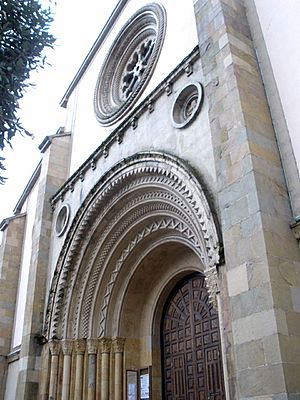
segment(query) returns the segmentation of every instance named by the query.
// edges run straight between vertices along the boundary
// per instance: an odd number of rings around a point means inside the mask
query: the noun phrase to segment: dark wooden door
[[[203,275],[197,274],[181,282],[171,295],[166,305],[162,323],[162,342],[163,388],[165,400],[225,400],[220,342],[219,326],[217,313],[209,302],[207,289]]]

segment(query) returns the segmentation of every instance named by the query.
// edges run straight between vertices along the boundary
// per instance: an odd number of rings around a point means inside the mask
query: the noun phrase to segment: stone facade
[[[43,159],[40,171],[23,332],[17,371],[17,399],[51,399],[120,400],[128,398],[126,375],[131,370],[139,376],[143,370],[151,371],[151,399],[163,399],[162,317],[170,295],[178,283],[195,273],[204,276],[209,299],[219,317],[221,352],[220,360],[226,399],[261,400],[300,399],[300,261],[298,225],[295,216],[298,172],[294,163],[289,169],[286,156],[293,153],[286,140],[287,131],[279,129],[278,101],[269,98],[276,81],[263,81],[256,51],[267,59],[267,50],[257,44],[257,18],[254,1],[230,0],[195,0],[193,10],[198,39],[194,49],[156,86],[122,117],[91,156],[70,176],[72,133],[62,131],[42,143]],[[1,332],[1,398],[13,398],[5,387],[7,371],[8,354],[13,350],[10,344],[12,333],[24,228],[26,216],[20,213],[1,226],[5,233],[1,257],[1,311],[3,328]],[[126,12],[126,1],[119,1],[118,13]],[[206,396],[212,398],[219,395],[208,388]],[[116,16],[111,16],[110,24],[116,23]],[[94,86],[102,87],[96,78]],[[284,152],[279,146],[284,142]],[[79,84],[84,85],[83,75]]]

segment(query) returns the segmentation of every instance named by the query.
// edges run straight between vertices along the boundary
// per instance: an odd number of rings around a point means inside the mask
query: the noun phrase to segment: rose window
[[[95,92],[94,105],[96,116],[99,122],[105,126],[112,125],[123,117],[133,106],[138,99],[152,75],[160,53],[165,34],[166,22],[166,17],[164,8],[160,4],[152,3],[142,8],[134,14],[121,30],[110,49],[101,69],[98,79]]]

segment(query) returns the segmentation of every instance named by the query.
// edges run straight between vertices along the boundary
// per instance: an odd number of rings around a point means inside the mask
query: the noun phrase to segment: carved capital
[[[49,343],[49,347],[51,355],[54,356],[58,356],[60,351],[60,342],[57,340],[51,340]]]
[[[209,293],[209,297],[210,301],[215,309],[217,310],[218,309],[217,302],[217,294],[220,292],[219,287],[218,280],[218,276],[216,266],[214,266],[204,271],[206,272],[205,273],[205,279],[207,287]]]
[[[86,343],[87,345],[87,350],[88,354],[95,354],[97,353],[98,341],[97,339],[93,339],[89,338],[91,339],[87,339]]]
[[[112,340],[109,338],[102,338],[100,339],[101,353],[110,353],[111,349],[111,344]]]
[[[86,346],[86,344],[85,339],[77,339],[79,340],[75,340],[74,345],[75,350],[76,354],[80,354],[80,355],[84,354]]]
[[[73,341],[70,339],[63,339],[61,342],[61,346],[63,354],[66,356],[70,356],[72,353],[73,345]]]
[[[124,350],[125,338],[119,337],[115,337],[112,342],[113,344],[113,348],[115,353],[122,353]]]

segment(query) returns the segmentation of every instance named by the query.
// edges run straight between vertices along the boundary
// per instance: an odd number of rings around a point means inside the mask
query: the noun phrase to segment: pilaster
[[[7,366],[7,361],[6,357],[11,349],[11,342],[13,331],[15,312],[15,307],[17,300],[17,293],[21,260],[26,215],[22,214],[5,220],[2,228],[3,234],[2,243],[0,249],[0,302],[1,306],[0,310],[1,314],[0,323],[0,398],[4,398],[6,382]]]
[[[32,249],[29,272],[29,280],[25,309],[25,314],[20,357],[20,367],[17,386],[17,399],[35,399],[38,394],[38,386],[39,364],[42,347],[37,339],[42,332],[42,328],[44,311],[48,270],[49,253],[51,236],[52,213],[49,200],[63,183],[68,176],[69,168],[70,136],[63,134],[53,135],[49,141],[49,145],[43,148],[44,151],[39,182],[36,211],[32,236]]]
[[[232,332],[228,333],[228,337],[232,335],[232,363],[227,367],[230,399],[285,399],[300,392],[300,381],[295,376],[300,376],[299,337],[300,311],[296,298],[299,294],[299,250],[289,226],[292,217],[285,180],[269,109],[254,49],[243,0],[196,0],[194,4],[203,73],[204,92],[209,105],[209,116],[217,177],[218,191],[217,195],[224,245],[228,291],[229,310],[231,314]]]

